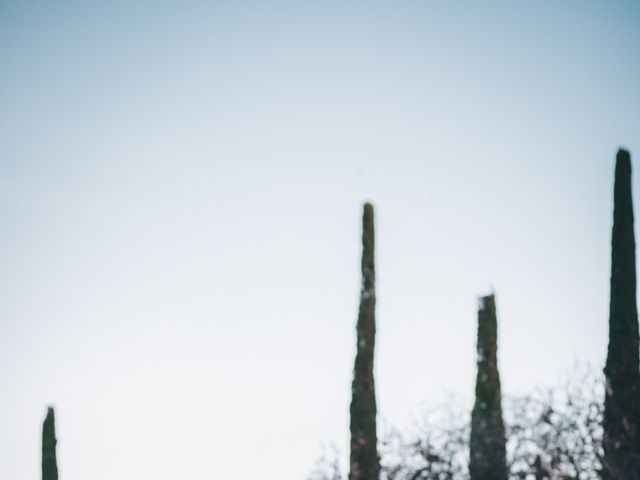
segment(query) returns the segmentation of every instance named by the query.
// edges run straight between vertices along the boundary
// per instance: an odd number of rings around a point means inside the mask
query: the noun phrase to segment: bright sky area
[[[636,2],[461,2],[427,1],[364,2],[26,1],[0,3],[0,344],[0,479],[39,479],[41,425],[48,403],[56,406],[61,480],[86,480],[303,478],[325,441],[334,441],[345,453],[359,286],[361,206],[368,199],[376,205],[378,320],[376,375],[380,420],[407,425],[420,405],[454,391],[470,401],[474,385],[476,297],[495,288],[499,318],[499,360],[504,391],[515,393],[553,382],[577,360],[601,370],[606,354],[613,159],[619,146],[630,148],[636,171],[640,168],[640,5]]]

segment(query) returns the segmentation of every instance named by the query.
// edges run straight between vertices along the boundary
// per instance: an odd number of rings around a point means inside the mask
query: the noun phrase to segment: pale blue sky
[[[517,392],[554,381],[578,359],[602,368],[607,340],[609,246],[613,161],[618,146],[629,147],[637,172],[640,149],[640,5],[636,2],[386,2],[0,2],[0,254],[0,426],[0,479],[39,479],[40,426],[48,403],[56,404],[62,480],[301,478],[312,466],[322,441],[332,440],[345,449],[359,282],[361,204],[370,199],[376,206],[378,285],[377,386],[381,418],[404,425],[420,405],[453,390],[470,400],[473,389],[476,298],[493,287],[497,291],[501,369],[504,391]]]

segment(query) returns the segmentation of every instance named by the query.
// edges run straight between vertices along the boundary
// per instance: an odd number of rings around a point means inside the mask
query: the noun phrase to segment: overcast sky
[[[640,152],[640,5],[636,2],[445,2],[419,1],[365,2],[36,1],[0,2],[0,222],[0,479],[38,480],[41,426],[48,403],[56,406],[61,480],[300,479],[311,467],[323,441],[334,441],[345,453],[359,286],[361,207],[367,199],[376,206],[378,321],[376,376],[380,418],[404,426],[422,404],[454,391],[470,402],[474,386],[476,297],[495,288],[499,319],[499,361],[504,391],[514,393],[553,382],[578,359],[601,369],[606,355],[613,162],[618,146],[628,147],[637,172]]]

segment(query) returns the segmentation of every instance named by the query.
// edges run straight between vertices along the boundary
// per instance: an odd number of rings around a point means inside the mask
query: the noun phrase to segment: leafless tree
[[[467,410],[456,398],[451,397],[440,406],[425,408],[420,418],[410,432],[403,434],[396,429],[389,428],[382,440],[382,479],[387,480],[462,480],[468,478],[468,447],[470,427]]]
[[[595,480],[600,478],[603,452],[602,445],[602,424],[604,389],[602,376],[585,366],[576,366],[557,387],[539,388],[526,395],[506,396],[504,400],[504,412],[507,437],[507,457],[510,480]],[[402,432],[395,428],[385,427],[380,443],[381,463],[381,479],[386,480],[468,480],[470,414],[464,403],[453,397],[438,405],[425,409],[410,431]],[[325,453],[318,463],[323,468],[315,470],[308,480],[341,480],[337,451],[333,450],[328,457]]]
[[[332,444],[328,446],[323,446],[323,451],[320,457],[316,461],[314,468],[308,476],[306,480],[343,480],[343,477],[341,473],[340,456],[340,450],[334,445]]]
[[[598,479],[602,461],[602,423],[604,390],[603,385],[603,378],[585,367],[576,367],[560,386],[555,388],[537,389],[528,395],[506,398],[506,419],[508,442],[509,465],[512,479],[545,478],[552,480],[585,480]]]

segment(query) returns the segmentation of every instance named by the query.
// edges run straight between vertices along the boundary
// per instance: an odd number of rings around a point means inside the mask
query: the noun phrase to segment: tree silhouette
[[[477,364],[476,396],[472,414],[470,441],[470,456],[469,471],[471,480],[507,480],[507,475],[505,430],[502,416],[500,380],[497,364],[497,325],[495,301],[495,296],[491,294],[480,299],[478,315]]]
[[[55,435],[55,420],[53,407],[48,407],[47,414],[43,424],[42,445],[42,480],[58,480],[58,473],[56,457],[56,445],[57,441]]]
[[[373,367],[374,361],[375,333],[375,275],[374,252],[374,212],[371,203],[365,203],[363,214],[363,225],[362,282],[359,312],[356,330],[357,336],[357,351],[355,361],[350,410],[350,467],[349,480],[375,480],[379,479],[380,465],[377,449],[376,415],[377,411],[376,405]]]
[[[640,479],[639,427],[640,387],[638,321],[636,301],[636,280],[634,222],[631,183],[631,164],[629,151],[619,149],[616,158],[614,192],[614,212],[611,247],[612,247],[610,288],[609,342],[605,371],[606,378],[603,445],[604,449],[603,470],[603,479]]]

